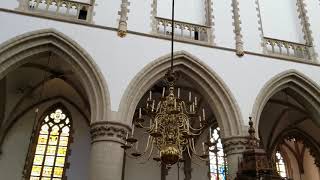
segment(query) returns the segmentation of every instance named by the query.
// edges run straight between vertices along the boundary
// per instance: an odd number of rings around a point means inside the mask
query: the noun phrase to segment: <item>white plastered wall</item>
[[[222,1],[218,0],[212,0],[212,4],[214,20],[213,19],[214,25],[213,24],[215,40],[214,41],[217,46],[219,46],[233,48],[235,47],[235,36],[233,32],[234,29],[232,16],[232,8],[231,3],[232,5],[232,0],[226,0]]]
[[[187,0],[189,1],[181,0],[176,0],[175,3],[175,19],[179,21],[188,22],[192,23],[197,24],[205,25],[205,19],[206,21],[205,14],[205,6],[206,0]],[[160,0],[158,1],[157,2],[157,16],[169,19],[171,19],[172,0]]]
[[[130,5],[129,7],[130,11],[128,14],[128,29],[134,31],[145,33],[151,33],[152,31],[151,10],[152,12],[152,0],[143,0],[145,1],[137,0],[132,0],[130,1]],[[134,9],[146,9],[144,10],[136,10]]]
[[[299,16],[297,9],[297,5],[296,4],[298,0],[285,0],[277,1],[263,0],[259,0],[262,24],[264,36],[288,41],[301,43],[305,43],[303,36],[301,21],[298,16]]]
[[[9,131],[2,146],[2,153],[0,157],[0,173],[3,179],[10,180],[17,179],[21,179],[23,174],[23,170],[26,158],[29,145],[32,126],[34,119],[35,115],[34,111],[31,110],[19,119]],[[72,135],[74,140],[70,147],[71,154],[68,158],[68,162],[70,163],[70,168],[66,170],[66,174],[69,180],[86,180],[90,177],[88,176],[90,149],[90,140],[89,127],[86,121],[71,105],[65,104],[67,109],[69,110],[72,115],[74,134]],[[40,111],[46,109],[50,104],[52,105],[53,103],[41,105]]]
[[[259,52],[261,53],[263,49],[262,50],[261,39],[261,34],[259,20],[258,15],[259,9],[257,9],[259,5],[255,2],[259,0],[248,0],[246,1],[239,1],[240,16],[242,33],[244,45],[244,50],[246,51]]]
[[[112,111],[117,111],[122,96],[129,83],[138,72],[145,66],[161,56],[168,54],[170,51],[169,41],[130,34],[125,38],[119,38],[115,32],[96,28],[92,28],[44,19],[31,17],[9,13],[0,12],[0,22],[2,22],[2,32],[6,32],[0,34],[0,43],[21,34],[40,29],[54,28],[73,39],[91,55],[101,70],[106,80],[110,90]],[[320,74],[319,67],[286,61],[257,56],[247,55],[241,58],[237,57],[234,52],[232,52],[182,43],[175,43],[175,51],[184,50],[195,56],[207,65],[221,77],[234,95],[241,110],[244,119],[246,120],[250,114],[256,97],[259,92],[266,82],[279,73],[289,69],[295,69],[314,80],[315,82],[320,83]]]

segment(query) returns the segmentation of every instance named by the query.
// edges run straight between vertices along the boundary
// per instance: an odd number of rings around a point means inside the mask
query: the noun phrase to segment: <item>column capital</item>
[[[228,157],[228,155],[237,154],[242,154],[242,152],[246,150],[246,147],[248,143],[248,137],[246,136],[235,136],[237,137],[233,137],[223,138],[222,140],[224,152]]]
[[[126,136],[130,131],[132,129],[128,125],[117,122],[107,121],[103,121],[99,122],[95,122],[91,124],[91,127],[90,131],[91,135],[92,143],[103,141],[108,141],[117,142],[122,144],[125,142]]]

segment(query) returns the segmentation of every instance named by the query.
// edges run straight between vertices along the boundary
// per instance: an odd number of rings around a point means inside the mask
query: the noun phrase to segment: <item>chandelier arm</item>
[[[187,150],[189,158],[192,159],[192,157],[190,151],[190,147],[191,146],[187,145]]]
[[[150,160],[150,158],[153,152],[154,146],[154,144],[152,143],[149,155],[148,156],[147,160]]]
[[[153,147],[153,142],[152,144],[149,155],[147,156],[149,157],[144,160],[145,161],[139,162],[139,164],[143,164],[147,163],[150,159],[153,151],[154,145]],[[147,152],[146,150],[146,152],[139,157],[143,157],[145,153],[146,154]]]
[[[194,161],[191,160],[191,164],[192,163],[201,167],[207,167],[207,165],[203,165],[199,164]],[[204,159],[198,156],[192,156],[201,161],[209,161],[206,159]]]
[[[148,141],[145,149],[143,153],[141,153],[141,155],[137,157],[130,155],[130,153],[126,153],[128,157],[129,157],[133,159],[141,159],[148,151],[148,149],[150,142],[149,140],[150,136],[148,137]],[[151,142],[153,146],[153,138],[151,141]]]
[[[194,144],[194,139],[192,139],[192,142],[188,141],[192,144],[190,144],[192,152],[195,156],[203,160],[203,158],[199,157],[202,155],[199,155],[196,151]]]
[[[190,134],[196,136],[202,135],[201,134],[202,132],[201,131],[197,133],[194,133],[190,131]]]
[[[191,152],[190,154],[190,148],[191,148],[189,145],[187,149],[189,158],[192,159],[192,157],[194,157],[199,160],[203,161],[207,161],[207,159],[204,159],[202,158],[191,150]],[[196,163],[191,160],[191,162],[195,164],[203,167],[203,165],[201,165],[197,163]],[[193,154],[196,156],[191,156],[191,154],[191,153]]]
[[[201,130],[205,129],[205,126],[198,128],[194,128],[191,126],[189,126],[191,130],[199,131],[203,131]]]
[[[197,154],[193,153],[194,156],[191,156],[196,158],[194,159],[197,159],[201,161],[208,161],[208,159],[206,158],[201,158],[201,156]],[[200,166],[204,166],[197,163],[193,162],[195,164]],[[191,160],[191,162],[192,162],[192,161]]]
[[[133,156],[128,153],[127,152],[127,156],[132,159],[140,159],[142,157],[137,157]]]
[[[202,132],[201,131],[198,133],[194,133],[190,131],[191,135],[197,136],[201,135]],[[192,129],[195,130],[197,129]],[[198,129],[198,131],[199,131],[199,130]]]
[[[181,103],[183,107],[182,109],[184,109],[184,110],[187,114],[191,114],[191,112],[187,110],[187,107],[185,102],[183,100]]]
[[[191,149],[194,154],[197,154],[195,149],[194,140],[195,139],[191,139],[191,141],[189,141]]]
[[[192,141],[190,139],[189,142],[188,146],[193,154],[193,151],[194,153],[193,148]]]
[[[129,153],[127,149],[126,151],[125,151],[127,156],[132,159],[140,159],[141,157],[142,156],[137,156],[139,157],[131,155],[133,153]],[[135,151],[131,149],[129,149],[132,151]]]
[[[143,152],[140,157],[144,156],[148,151],[149,149],[150,140],[151,138],[151,142],[152,146],[151,146],[153,149],[153,137],[149,136],[148,139],[147,144]]]
[[[138,122],[135,123],[137,124],[143,129],[147,130],[151,128],[151,126],[147,127],[149,126],[143,126],[142,123]]]

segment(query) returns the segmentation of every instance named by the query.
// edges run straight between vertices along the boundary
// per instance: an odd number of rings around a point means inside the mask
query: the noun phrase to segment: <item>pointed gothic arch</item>
[[[259,123],[262,112],[266,104],[272,96],[278,92],[287,88],[291,90],[291,95],[295,97],[299,101],[308,109],[313,121],[320,126],[320,110],[319,112],[320,106],[320,87],[312,80],[303,74],[295,70],[291,69],[283,72],[277,75],[268,81],[261,90],[256,98],[251,115],[255,121],[255,128],[259,130]]]
[[[196,82],[199,87],[203,90],[207,99],[217,119],[223,137],[242,135],[243,122],[240,110],[237,103],[230,90],[219,76],[209,67],[192,55],[184,51],[179,51],[174,53],[174,64],[175,70],[180,71]],[[131,125],[136,106],[145,93],[160,79],[164,76],[167,70],[170,66],[170,54],[157,59],[143,68],[133,79],[125,91],[120,103],[119,112],[121,112],[120,117],[126,124]]]
[[[302,130],[298,128],[292,128],[294,129],[289,129],[284,131],[279,135],[278,135],[276,139],[270,148],[269,151],[270,154],[274,153],[279,145],[280,144],[286,139],[290,139],[294,138],[294,139],[303,143],[305,147],[309,148],[310,152],[310,154],[314,157],[315,161],[316,162],[314,162],[316,166],[320,167],[320,147],[319,143],[317,143],[315,139]],[[300,170],[304,168],[300,167],[304,165],[303,164],[299,164],[299,168]]]
[[[74,68],[88,96],[91,113],[91,122],[107,120],[110,113],[110,98],[108,88],[105,80],[98,66],[97,66],[92,58],[83,48],[70,38],[54,29],[44,29],[23,34],[7,41],[0,45],[0,80],[10,72],[26,62],[24,60],[34,55],[46,52],[52,52],[60,56]]]

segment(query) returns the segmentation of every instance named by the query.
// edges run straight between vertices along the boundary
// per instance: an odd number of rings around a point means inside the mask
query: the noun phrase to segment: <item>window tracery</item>
[[[218,127],[214,128],[211,128],[210,131],[210,141],[214,143],[214,146],[210,147],[209,150],[209,154],[210,162],[209,160],[210,175],[210,179],[213,180],[226,180],[227,174],[227,164],[226,157],[223,150],[223,146],[221,142],[220,132],[220,128]]]
[[[70,136],[72,125],[71,120],[64,108],[60,107],[56,107],[47,113],[44,117],[39,123],[39,127],[36,138],[34,150],[30,159],[32,159],[29,176],[28,176],[30,180],[60,180],[64,179],[64,177],[66,166],[66,162],[70,140]]]
[[[276,168],[277,172],[281,177],[286,178],[287,176],[287,171],[285,162],[283,157],[280,151],[277,151],[275,155]]]

